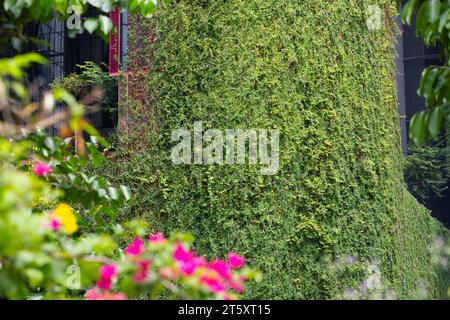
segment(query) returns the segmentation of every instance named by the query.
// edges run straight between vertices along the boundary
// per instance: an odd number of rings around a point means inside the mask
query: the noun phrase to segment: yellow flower
[[[65,203],[62,203],[58,205],[58,207],[53,211],[53,215],[56,217],[63,227],[65,232],[70,235],[77,231],[78,227],[76,217],[73,212],[73,211],[69,205]]]

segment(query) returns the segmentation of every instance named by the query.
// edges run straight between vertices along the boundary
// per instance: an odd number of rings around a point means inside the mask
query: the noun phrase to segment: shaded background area
[[[71,73],[79,73],[80,69],[76,65],[82,64],[86,61],[91,61],[100,66],[106,71],[109,57],[109,46],[100,37],[95,34],[90,34],[86,31],[74,38],[68,37],[66,23],[55,18],[44,24],[33,23],[26,26],[26,34],[30,37],[42,40],[43,44],[35,43],[28,43],[25,52],[35,52],[39,53],[48,59],[48,65],[43,65],[33,64],[29,77],[29,81],[41,89],[48,88],[51,83],[56,79],[64,77]],[[115,126],[109,114],[101,110],[91,114],[87,117],[99,131],[102,135],[106,135],[110,132],[114,130]],[[38,90],[34,99],[39,99],[40,92]],[[92,9],[87,15],[95,14]]]

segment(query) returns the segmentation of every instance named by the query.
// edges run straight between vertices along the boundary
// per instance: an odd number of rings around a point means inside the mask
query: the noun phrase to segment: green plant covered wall
[[[196,251],[211,257],[223,255],[232,248],[249,258],[249,264],[263,271],[264,280],[246,291],[246,298],[340,298],[344,289],[359,284],[362,272],[349,270],[338,276],[329,265],[341,256],[357,256],[360,261],[379,260],[384,283],[401,298],[414,297],[418,281],[425,282],[431,297],[443,296],[447,281],[431,266],[428,246],[443,230],[405,189],[402,177],[402,159],[396,99],[394,42],[397,32],[394,18],[396,9],[386,0],[341,0],[329,1],[307,0],[179,0],[160,10],[150,22],[134,20],[130,23],[129,67],[132,75],[123,81],[124,95],[120,113],[121,147],[110,169],[112,178],[124,181],[134,189],[135,200],[127,215],[143,215],[160,231],[179,230],[191,232],[196,236]],[[255,165],[174,165],[170,159],[172,130],[184,127],[192,130],[194,121],[203,121],[203,129],[254,128],[278,128],[280,132],[280,169],[275,176],[262,176]],[[368,29],[366,11],[374,3],[382,9],[381,30]]]

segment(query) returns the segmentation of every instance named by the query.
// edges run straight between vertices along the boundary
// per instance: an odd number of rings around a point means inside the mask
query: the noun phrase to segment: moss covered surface
[[[246,256],[249,264],[259,268],[264,274],[264,280],[246,291],[245,298],[285,298],[300,299],[339,298],[345,288],[357,285],[361,280],[361,273],[348,271],[338,277],[329,269],[330,262],[340,256],[358,256],[360,260],[380,259],[383,279],[401,298],[413,297],[417,281],[425,281],[434,297],[444,295],[446,281],[431,265],[427,247],[443,230],[405,189],[402,177],[402,159],[395,89],[395,9],[387,5],[391,1],[341,0],[330,1],[306,0],[181,0],[162,10],[149,22],[133,20],[130,27],[129,64],[131,72],[120,113],[122,147],[110,169],[114,177],[134,188],[135,200],[129,215],[140,215],[152,222],[153,228],[166,232],[177,230],[192,232],[196,237],[196,251],[209,256],[221,256],[232,249]],[[278,128],[280,132],[280,170],[275,176],[261,176],[257,165],[174,165],[170,159],[172,130],[184,127],[192,130],[194,121],[203,121],[203,129],[254,128]],[[366,8],[376,2],[382,9],[382,30],[368,30],[366,23]]]

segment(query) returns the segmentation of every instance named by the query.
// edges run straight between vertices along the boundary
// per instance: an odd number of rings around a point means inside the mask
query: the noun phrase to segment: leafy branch
[[[418,90],[418,95],[424,97],[427,109],[414,115],[410,124],[410,138],[416,144],[424,144],[429,142],[430,138],[437,139],[444,126],[450,119],[450,63],[449,59],[450,45],[450,2],[446,0],[408,0],[402,8],[402,22],[411,26],[412,17],[416,14],[416,35],[421,36],[427,46],[439,46],[441,58],[445,61],[444,66],[428,66],[422,73]],[[400,4],[399,0],[396,1]]]

